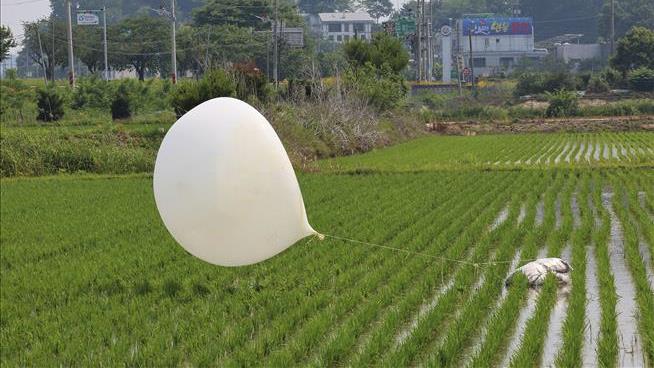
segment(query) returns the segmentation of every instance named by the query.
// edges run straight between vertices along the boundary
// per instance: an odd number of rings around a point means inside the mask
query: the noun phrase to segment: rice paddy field
[[[94,176],[88,175],[3,179],[1,187],[0,268],[0,362],[3,367],[18,366],[424,366],[428,367],[553,366],[654,367],[654,133],[600,133],[461,137],[429,137],[363,155],[320,161],[311,172],[298,174],[311,224],[319,231],[335,237],[305,239],[268,261],[242,268],[220,268],[195,259],[178,246],[165,229],[154,206],[151,176]],[[549,277],[542,288],[532,290],[520,279],[507,288],[503,282],[512,271],[535,257],[564,257],[573,266],[571,286],[560,287]]]

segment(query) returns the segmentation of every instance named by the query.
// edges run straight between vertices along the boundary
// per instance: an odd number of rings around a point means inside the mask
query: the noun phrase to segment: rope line
[[[519,263],[524,262],[531,262],[537,260],[535,259],[501,260],[494,261],[474,262],[458,259],[450,258],[422,252],[418,252],[396,247],[364,241],[323,233],[315,235],[321,240],[327,237],[334,239],[383,249],[406,253],[408,254],[422,256],[443,261],[456,263],[470,265],[474,267],[478,267],[482,265],[493,265],[511,263],[515,262]]]

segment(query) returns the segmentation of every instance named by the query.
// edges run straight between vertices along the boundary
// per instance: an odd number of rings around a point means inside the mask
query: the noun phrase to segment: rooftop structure
[[[371,38],[374,21],[368,13],[362,12],[351,13],[347,12],[339,12],[337,13],[319,13],[320,34],[325,39],[339,43],[344,42],[352,38],[357,37],[368,40]]]
[[[455,40],[455,48],[464,58],[465,66],[470,68],[470,44],[472,44],[472,62],[475,76],[484,76],[495,75],[510,71],[520,58],[527,58],[537,60],[547,55],[547,50],[535,48],[533,21],[531,17],[477,17],[473,18],[464,18],[457,21],[457,36]]]

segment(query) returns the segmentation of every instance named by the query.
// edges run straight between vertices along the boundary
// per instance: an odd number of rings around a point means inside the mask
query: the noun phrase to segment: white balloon
[[[157,155],[154,172],[153,183],[156,204],[165,225],[177,242],[193,255],[210,263],[225,266],[239,266],[257,263],[278,254],[302,238],[318,233],[309,225],[298,181],[284,147],[269,122],[255,109],[246,103],[233,98],[216,98],[200,104],[184,115],[172,126],[164,138]]]

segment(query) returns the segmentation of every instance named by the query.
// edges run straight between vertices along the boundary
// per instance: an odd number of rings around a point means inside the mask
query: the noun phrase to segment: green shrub
[[[567,90],[569,91],[576,90],[576,82],[574,77],[568,72],[561,71],[547,74],[543,83],[543,92],[553,92],[563,90]]]
[[[178,84],[172,93],[171,102],[177,116],[180,117],[194,107],[204,102],[213,98],[234,96],[236,93],[236,85],[230,76],[223,70],[213,70],[208,72],[198,81],[188,81]]]
[[[378,110],[387,110],[397,107],[405,97],[408,90],[404,83],[403,79],[400,75],[393,73],[392,69],[386,64],[382,65],[381,69],[377,69],[373,64],[367,63],[364,67],[351,68],[345,73],[344,80],[345,87],[349,90],[354,92],[359,97],[365,100]]]
[[[590,81],[593,76],[591,73],[585,72],[583,73],[577,74],[575,78],[575,89],[583,91],[587,89],[589,85]]]
[[[111,105],[111,112],[113,120],[122,119],[126,119],[131,117],[133,112],[132,94],[130,90],[130,82],[120,83],[114,95]]]
[[[586,89],[587,92],[596,93],[605,93],[610,91],[610,87],[608,82],[600,75],[593,75],[588,82]]]
[[[575,90],[577,86],[577,83],[575,79],[570,73],[562,71],[546,73],[540,73],[530,72],[521,74],[518,78],[514,94],[518,96],[537,94],[545,92],[552,92],[560,90]]]
[[[642,67],[637,69],[630,71],[627,78],[629,82],[630,87],[636,91],[640,91],[647,92],[654,91],[654,70]]]
[[[579,108],[578,103],[578,98],[576,93],[572,91],[560,90],[554,92],[545,92],[549,102],[549,105],[545,113],[546,117],[557,117],[572,116],[577,114]]]
[[[62,118],[64,114],[64,98],[54,85],[50,85],[46,87],[37,89],[37,104],[38,114],[37,119],[41,121],[56,121]]]
[[[255,64],[252,63],[248,64],[237,64],[231,72],[235,81],[235,89],[236,97],[242,100],[250,100],[254,98],[261,102],[267,101],[272,93],[271,88],[264,74],[257,68]]]
[[[622,73],[615,69],[611,68],[607,68],[601,73],[601,77],[608,83],[610,87],[615,89],[622,88],[626,87],[626,82],[624,77]]]
[[[540,93],[543,91],[544,75],[541,73],[522,73],[518,78],[515,90],[515,95],[521,96]]]
[[[33,102],[35,97],[32,89],[24,83],[16,78],[15,70],[9,69],[4,80],[0,80],[0,118],[3,122],[8,119],[18,119],[23,123],[25,120],[26,105]],[[8,73],[12,71],[15,73]],[[15,114],[15,115],[9,113],[11,112]]]
[[[110,104],[112,100],[112,91],[110,83],[101,79],[94,75],[90,77],[80,78],[73,93],[71,107],[74,109],[91,108],[106,109]]]

